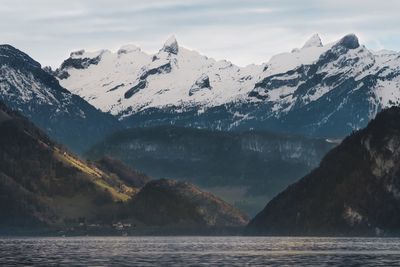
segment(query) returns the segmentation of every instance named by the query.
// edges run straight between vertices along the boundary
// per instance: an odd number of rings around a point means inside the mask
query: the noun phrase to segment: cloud
[[[244,1],[234,0],[150,0],[143,1],[133,0],[71,0],[67,1],[55,0],[3,0],[0,9],[0,40],[4,43],[10,43],[27,52],[45,65],[57,66],[73,50],[84,48],[90,50],[95,50],[104,48],[115,49],[127,43],[135,43],[151,53],[157,51],[169,35],[175,34],[182,45],[218,59],[227,59],[239,65],[265,62],[274,54],[290,50],[295,47],[300,47],[309,36],[316,32],[320,33],[325,43],[333,41],[352,31],[360,36],[361,42],[374,49],[386,48],[398,49],[400,37],[400,17],[397,13],[400,8],[400,1],[394,0],[377,1],[373,0],[302,0],[248,0]]]

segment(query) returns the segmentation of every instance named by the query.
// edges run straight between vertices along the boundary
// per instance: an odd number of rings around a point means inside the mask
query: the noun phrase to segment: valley
[[[265,203],[279,192],[316,167],[321,158],[335,145],[323,139],[313,138],[308,138],[300,136],[281,135],[265,132],[252,131],[244,132],[227,132],[184,128],[167,126],[145,128],[133,128],[113,134],[88,151],[87,157],[93,161],[106,155],[119,159],[130,166],[155,178],[172,178],[193,183],[208,191],[213,192],[250,215],[254,215],[262,208]]]

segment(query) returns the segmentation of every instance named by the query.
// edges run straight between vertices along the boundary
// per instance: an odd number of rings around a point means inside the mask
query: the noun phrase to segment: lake
[[[5,237],[0,239],[0,266],[27,265],[50,266],[150,266],[247,266],[352,266],[356,265],[369,266],[383,266],[398,265],[400,261],[400,238],[331,238],[253,237],[85,237],[13,238]]]

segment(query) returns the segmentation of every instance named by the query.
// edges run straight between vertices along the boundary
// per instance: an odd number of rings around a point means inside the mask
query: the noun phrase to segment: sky
[[[361,43],[374,50],[387,49],[400,51],[400,0],[394,0],[263,0],[158,0],[67,0],[0,0],[0,43],[10,44],[24,51],[45,66],[57,67],[69,56],[70,52],[82,49],[89,51],[104,49],[115,50],[126,44],[135,44],[151,54],[157,52],[169,36],[175,35],[180,45],[216,59],[226,59],[238,65],[243,66],[254,63],[259,64],[266,62],[274,54],[289,51],[296,47],[301,47],[308,38],[315,33],[319,33],[324,43],[332,42],[349,33],[355,33],[359,38]]]

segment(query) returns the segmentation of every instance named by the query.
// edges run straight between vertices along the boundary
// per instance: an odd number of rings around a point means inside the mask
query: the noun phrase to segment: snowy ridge
[[[282,54],[274,57],[271,60],[266,66],[263,79],[256,87],[254,91],[257,91],[259,96],[273,104],[272,111],[279,115],[283,112],[288,112],[300,104],[306,105],[319,99],[344,82],[349,79],[353,79],[359,83],[350,90],[355,91],[359,89],[364,85],[363,79],[373,76],[377,79],[376,83],[370,85],[371,104],[377,106],[372,117],[376,116],[376,111],[382,108],[389,107],[395,103],[399,103],[400,93],[399,73],[400,65],[400,54],[392,51],[380,51],[375,53],[369,50],[364,46],[358,44],[358,38],[354,35],[348,35],[337,42],[323,46],[319,46],[319,42],[315,41],[316,37],[312,37],[301,50],[295,50],[291,53]],[[307,71],[301,69],[308,65],[312,65],[315,69],[314,75],[323,76],[323,80],[312,86],[308,91],[299,93],[298,89],[307,82],[309,82],[310,76],[303,81],[300,77],[308,75]],[[302,51],[303,58],[294,55]],[[349,48],[342,42],[351,42]],[[334,60],[326,60],[326,58],[335,56]],[[272,85],[279,81],[279,86]]]
[[[115,52],[104,50],[93,52],[80,51],[72,53],[70,58],[65,61],[57,72],[57,76],[62,86],[79,95],[96,107],[117,116],[123,120],[132,118],[139,125],[177,124],[181,125],[230,130],[238,128],[271,129],[325,135],[332,130],[339,136],[364,126],[382,108],[400,104],[400,53],[386,50],[375,52],[367,49],[354,34],[347,35],[335,42],[324,44],[316,33],[302,47],[274,56],[265,64],[239,67],[226,60],[217,61],[180,46],[174,37],[169,38],[157,54],[147,54],[135,46],[125,46]],[[142,115],[147,113],[153,114],[149,117]],[[210,118],[219,118],[211,122]]]
[[[59,79],[62,86],[79,95],[92,104],[102,110],[116,115],[128,109],[136,111],[152,107],[177,106],[186,105],[214,106],[223,104],[229,101],[245,97],[255,84],[257,74],[261,72],[262,67],[253,65],[245,68],[240,68],[227,61],[218,61],[203,56],[196,52],[178,46],[176,39],[172,37],[166,41],[163,47],[158,53],[151,55],[145,53],[135,46],[124,46],[115,53],[105,50],[89,53],[82,50],[71,54],[72,59],[88,59],[101,58],[98,63],[85,66],[81,68],[66,67],[61,70],[68,73],[68,78]],[[196,83],[203,76],[208,77],[212,90],[199,90],[195,93],[189,93]],[[124,94],[133,89],[131,94]]]
[[[305,48],[318,47],[322,47],[323,45],[322,41],[319,35],[318,34],[314,34],[310,39],[306,41],[306,42],[303,46],[302,48],[305,49]]]
[[[283,53],[273,56],[268,63],[265,64],[263,73],[264,77],[286,72],[290,70],[294,69],[302,65],[308,65],[313,63],[325,52],[332,48],[335,43],[328,44],[323,47],[320,37],[316,34],[311,37],[303,46],[300,50],[297,48],[293,49],[291,53]]]

